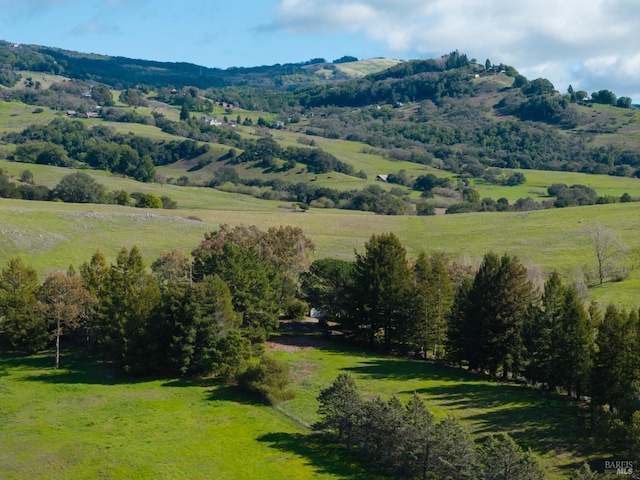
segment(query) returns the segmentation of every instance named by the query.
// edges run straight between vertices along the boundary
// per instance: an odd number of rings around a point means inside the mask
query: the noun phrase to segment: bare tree
[[[587,231],[591,246],[596,257],[597,263],[597,269],[599,284],[602,285],[606,276],[610,273],[613,262],[617,259],[624,255],[626,248],[616,232],[601,225],[595,225]]]
[[[82,280],[80,276],[59,272],[53,272],[46,279],[40,289],[40,308],[47,319],[54,329],[53,336],[56,342],[55,369],[59,368],[60,362],[60,338],[63,333],[63,329],[72,330],[78,327],[81,319],[87,312],[90,306],[91,298],[89,291],[82,286]]]

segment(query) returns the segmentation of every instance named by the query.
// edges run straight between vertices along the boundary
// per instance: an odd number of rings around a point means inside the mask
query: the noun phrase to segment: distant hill
[[[37,45],[20,45],[0,40],[0,85],[11,86],[16,76],[10,74],[12,70],[25,70],[65,75],[71,78],[94,81],[117,87],[133,87],[144,84],[150,87],[162,87],[169,86],[180,88],[187,85],[205,89],[232,86],[245,86],[276,89],[289,89],[299,86],[341,80],[381,71],[398,62],[393,60],[376,59],[351,62],[337,65],[320,59],[314,59],[304,62],[251,67],[233,67],[225,69],[211,68],[184,62],[162,62],[84,53]]]

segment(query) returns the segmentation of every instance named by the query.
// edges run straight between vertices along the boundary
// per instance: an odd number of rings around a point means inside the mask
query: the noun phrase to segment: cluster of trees
[[[428,353],[436,358],[489,375],[522,380],[553,391],[560,391],[577,398],[591,397],[594,417],[606,432],[604,438],[637,456],[640,443],[640,431],[635,423],[640,417],[637,383],[640,379],[640,318],[638,310],[625,310],[609,305],[604,312],[594,303],[586,307],[575,285],[564,284],[557,273],[551,274],[541,291],[529,280],[528,271],[516,257],[487,253],[475,274],[446,262],[442,257],[421,255],[413,262],[407,261],[405,248],[394,234],[373,235],[354,262],[334,260],[320,260],[313,263],[303,282],[303,289],[310,304],[318,307],[347,337],[372,347],[424,356]]]
[[[113,129],[102,126],[86,127],[84,123],[76,120],[57,119],[46,125],[32,125],[20,132],[5,135],[5,140],[17,144],[13,159],[27,163],[35,163],[59,166],[71,166],[78,162],[85,163],[93,167],[132,177],[139,181],[150,182],[155,179],[155,165],[162,165],[182,159],[189,159],[205,154],[210,148],[206,145],[199,145],[191,140],[163,142],[155,142],[147,138],[132,134],[119,134]]]
[[[252,352],[259,353],[268,334],[277,327],[278,315],[295,301],[298,274],[308,264],[307,251],[314,246],[297,228],[281,227],[262,231],[254,227],[223,227],[219,231],[211,232],[190,256],[176,250],[164,253],[147,269],[137,248],[121,249],[114,263],[109,266],[100,251],[77,269],[51,273],[40,285],[35,270],[18,258],[12,258],[0,273],[0,340],[15,350],[30,353],[45,348],[53,338],[57,346],[56,365],[59,361],[60,338],[64,336],[75,349],[94,349],[105,358],[118,362],[124,370],[136,374],[159,372],[196,375],[211,374],[228,377],[236,374]],[[271,371],[274,367],[268,363],[257,371]]]
[[[152,193],[145,194],[137,192],[130,193],[123,190],[108,192],[104,186],[84,172],[77,172],[66,175],[52,190],[45,186],[35,184],[33,175],[30,170],[23,171],[20,177],[20,183],[13,181],[7,172],[0,168],[0,198],[10,198],[28,200],[51,201],[59,201],[71,203],[107,203],[144,208],[156,208],[173,209],[177,208],[177,203],[168,196],[158,196]]]
[[[244,146],[244,152],[233,161],[238,163],[249,162],[256,162],[257,166],[267,169],[274,169],[276,165],[275,159],[283,159],[285,163],[282,169],[287,170],[294,168],[299,163],[306,165],[309,172],[316,173],[327,173],[333,171],[350,175],[354,175],[354,170],[352,166],[339,160],[333,155],[318,148],[303,148],[290,146],[284,149],[271,137],[259,138],[256,142],[249,143]]]
[[[523,451],[508,435],[490,436],[481,447],[475,445],[469,433],[454,416],[448,416],[437,422],[417,393],[405,405],[395,396],[385,401],[378,397],[370,400],[363,400],[353,378],[348,374],[342,372],[331,385],[320,392],[318,414],[320,419],[313,427],[355,454],[358,458],[387,472],[395,478],[417,479],[440,478],[475,479],[496,479],[511,478],[523,480],[541,480],[545,477],[542,467],[530,451]]]

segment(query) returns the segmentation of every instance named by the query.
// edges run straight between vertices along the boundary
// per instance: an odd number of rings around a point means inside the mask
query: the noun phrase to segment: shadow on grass
[[[91,384],[102,385],[135,384],[158,380],[164,378],[157,376],[144,376],[138,377],[126,374],[114,363],[102,360],[89,354],[64,353],[61,357],[59,370],[54,368],[54,352],[45,352],[29,356],[0,352],[0,376],[10,371],[21,371],[20,376],[22,380],[58,384]]]
[[[313,467],[318,475],[323,474],[329,474],[345,480],[380,480],[389,478],[370,467],[366,468],[344,450],[333,444],[328,443],[326,438],[320,435],[312,434],[288,433],[280,432],[276,433],[269,433],[258,437],[258,441],[266,443],[271,447],[287,453],[295,454],[306,459],[309,465]]]
[[[412,360],[390,357],[382,359],[380,355],[376,355],[377,358],[363,362],[358,366],[344,369],[362,377],[368,377],[372,379],[385,379],[392,378],[400,380],[428,380],[453,381],[457,382],[464,381],[477,381],[485,378],[462,369],[436,364],[430,361]]]
[[[589,430],[589,413],[588,409],[571,400],[533,388],[510,384],[483,382],[462,382],[454,384],[429,387],[417,390],[417,394],[424,394],[430,401],[442,406],[473,424],[475,433],[481,436],[508,432],[518,444],[539,454],[553,452],[557,455],[572,453],[585,457],[594,457],[602,454],[601,447],[596,444]],[[566,465],[566,473],[580,465]]]

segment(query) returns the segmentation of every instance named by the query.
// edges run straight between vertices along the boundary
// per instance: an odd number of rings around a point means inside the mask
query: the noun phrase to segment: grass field
[[[135,380],[121,378],[107,366],[63,358],[63,367],[58,371],[51,369],[51,356],[44,355],[25,358],[0,355],[0,477],[7,480],[61,479],[213,479],[363,479],[372,477],[334,459],[325,459],[320,448],[314,453],[300,445],[297,452],[278,447],[275,440],[284,436],[298,436],[305,431],[280,412],[258,404],[234,388],[203,381],[165,379]]]
[[[615,230],[631,249],[640,247],[637,234],[640,229],[639,203],[590,206],[519,213],[491,213],[448,215],[428,217],[402,216],[385,216],[343,210],[313,209],[305,213],[296,213],[289,209],[290,203],[259,200],[245,195],[224,193],[210,189],[136,183],[126,179],[105,176],[102,180],[111,189],[123,188],[129,191],[153,192],[171,197],[179,203],[179,210],[148,210],[108,205],[81,205],[0,199],[0,265],[15,255],[22,255],[42,273],[86,262],[98,247],[111,260],[122,247],[138,246],[147,260],[152,262],[164,249],[177,248],[189,251],[199,244],[205,232],[216,229],[221,223],[253,225],[263,228],[285,224],[299,226],[316,244],[315,258],[327,257],[352,259],[356,250],[361,251],[372,234],[395,232],[407,247],[410,256],[415,257],[422,249],[429,253],[442,252],[460,261],[478,265],[482,256],[489,251],[517,255],[527,265],[547,273],[555,269],[571,280],[578,269],[594,267],[594,256],[586,232],[592,226],[601,225]],[[638,305],[638,270],[632,269],[628,280],[589,290],[593,298],[634,306]],[[632,258],[625,263],[632,268]]]
[[[349,62],[336,64],[336,67],[341,71],[353,77],[359,77],[385,70],[399,63],[401,61],[379,58],[360,60],[356,62]]]
[[[290,364],[297,393],[296,398],[280,407],[283,411],[305,423],[316,421],[317,394],[334,380],[341,371],[351,372],[365,397],[381,396],[386,399],[395,394],[405,403],[414,393],[418,393],[438,420],[449,414],[454,414],[470,429],[475,439],[480,440],[490,433],[507,432],[521,445],[534,451],[542,461],[550,478],[563,478],[584,461],[605,453],[593,445],[584,423],[587,412],[574,403],[563,398],[543,394],[538,390],[524,386],[490,381],[459,369],[446,367],[427,362],[383,356],[328,342],[313,348],[290,349],[291,342],[285,334],[274,342],[282,342],[275,353]]]
[[[332,344],[322,344],[317,348],[274,352],[292,366],[294,387],[298,397],[275,410],[258,404],[236,388],[205,380],[171,379],[134,379],[122,377],[108,365],[63,355],[61,370],[53,370],[51,353],[26,358],[0,354],[0,478],[13,480],[66,478],[153,479],[213,478],[236,479],[376,479],[374,472],[362,471],[306,436],[305,425],[316,420],[317,394],[343,370],[352,373],[366,397],[398,395],[404,402],[417,391],[438,419],[451,412],[468,426],[477,440],[492,432],[507,431],[524,447],[530,447],[541,459],[551,479],[560,478],[582,461],[602,454],[588,441],[583,425],[583,412],[572,402],[548,396],[527,387],[491,382],[455,369],[440,367],[429,363],[386,357]]]

